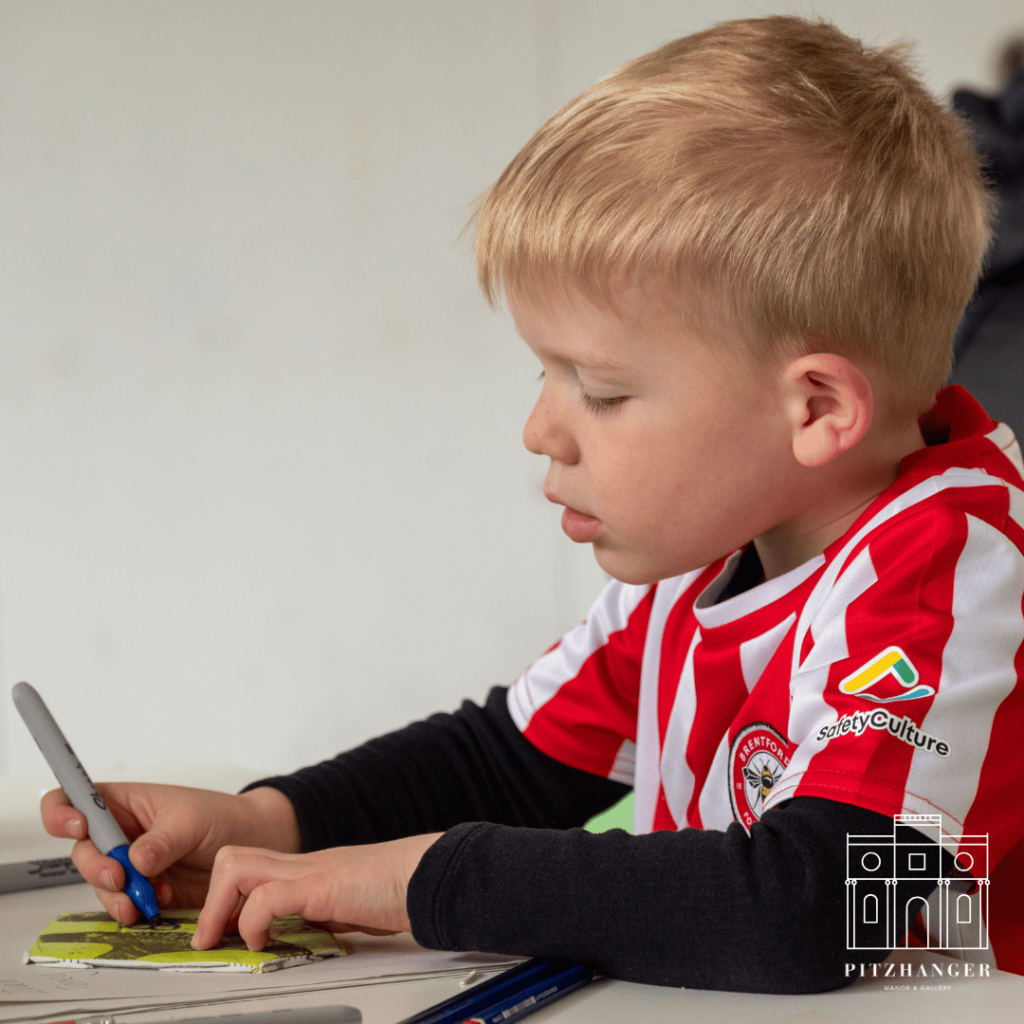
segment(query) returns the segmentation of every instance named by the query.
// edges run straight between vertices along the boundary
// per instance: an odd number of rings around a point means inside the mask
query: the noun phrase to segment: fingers
[[[146,877],[153,877],[166,870],[195,848],[201,840],[205,823],[172,808],[155,821],[152,827],[136,840],[130,847],[129,856],[134,866]]]
[[[297,913],[305,916],[302,911],[306,895],[301,878],[266,883],[257,888],[243,904],[237,923],[238,933],[252,950],[263,950],[269,938],[269,929],[275,918],[286,917]]]
[[[139,912],[122,888],[125,882],[124,870],[121,864],[100,852],[88,838],[88,826],[85,816],[74,808],[62,789],[54,789],[45,794],[41,800],[40,808],[44,827],[49,834],[78,840],[72,851],[72,859],[83,878],[92,885],[102,905],[113,918],[123,924],[132,924],[140,917]],[[171,864],[188,846],[187,836],[177,850],[167,840],[165,828],[136,841],[130,849],[131,860],[144,876],[152,877]],[[144,826],[132,805],[134,801],[145,806],[147,802],[147,787],[134,784],[100,784],[97,788],[128,836],[136,835]],[[165,906],[171,897],[167,883],[154,883],[158,903]],[[154,813],[145,807],[147,815]]]
[[[206,902],[199,918],[191,945],[197,950],[214,948],[237,913],[239,933],[253,951],[264,948],[273,918],[297,914],[311,921],[349,922],[348,927],[375,933],[410,930],[406,904],[408,882],[425,850],[438,838],[438,834],[411,837],[375,845],[333,848],[306,854],[284,854],[256,848],[224,847],[216,854]]]
[[[356,875],[370,859],[361,853],[373,847],[342,848],[303,855],[285,854],[254,848],[226,847],[219,852],[214,865],[207,901],[198,921],[192,944],[195,949],[211,949],[236,919],[238,933],[253,951],[265,948],[273,920],[296,914],[313,921],[351,920],[359,923],[347,926],[352,929],[377,926],[381,909],[358,897],[360,889],[377,889],[356,881],[354,885],[342,886],[338,880],[351,877],[344,869],[348,864]]]
[[[93,886],[100,901],[111,916],[123,924],[130,924],[139,916],[130,899],[121,891],[124,882],[123,867],[114,860],[101,854],[87,837],[87,824],[85,816],[72,807],[63,789],[53,789],[42,797],[40,807],[44,827],[50,835],[78,840],[72,850],[72,860],[82,877]]]
[[[139,913],[130,899],[122,890],[125,880],[123,867],[117,861],[103,855],[97,849],[92,842],[86,839],[76,843],[72,850],[72,860],[85,881],[92,885],[98,898],[111,917],[123,924],[132,924],[138,919]]]
[[[44,827],[48,834],[60,838],[83,839],[87,833],[86,817],[72,807],[63,789],[55,789],[46,793],[41,799],[40,808]]]
[[[288,901],[270,889],[277,880],[295,873],[298,867],[288,861],[303,860],[298,855],[279,854],[266,850],[236,847],[224,847],[219,851],[215,860],[206,902],[198,920],[192,943],[193,948],[200,950],[213,948],[236,917],[239,933],[251,949],[259,951],[265,947],[273,917],[298,913],[301,908],[276,909],[288,905]]]

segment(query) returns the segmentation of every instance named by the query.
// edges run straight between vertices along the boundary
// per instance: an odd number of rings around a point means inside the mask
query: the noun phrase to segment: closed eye
[[[611,411],[622,404],[628,396],[600,397],[594,396],[585,391],[581,384],[580,389],[580,401],[590,412],[599,413]],[[543,369],[536,379],[536,383],[542,383],[545,379],[545,373]]]
[[[591,395],[581,388],[580,395],[580,399],[584,406],[590,411],[596,413],[601,413],[608,412],[617,408],[626,401],[627,396],[619,396],[604,398]]]

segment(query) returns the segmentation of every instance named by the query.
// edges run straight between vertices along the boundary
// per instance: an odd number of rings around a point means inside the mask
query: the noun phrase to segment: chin
[[[659,572],[656,568],[638,561],[633,561],[611,557],[602,557],[602,554],[595,552],[596,559],[601,568],[612,577],[622,583],[630,585],[650,585],[679,574],[672,571]]]
[[[599,550],[595,544],[594,551],[595,559],[603,570],[616,580],[625,584],[638,586],[655,584],[659,582],[703,567],[711,562],[714,558],[692,564],[680,560],[669,565],[639,556],[633,557],[609,550]]]

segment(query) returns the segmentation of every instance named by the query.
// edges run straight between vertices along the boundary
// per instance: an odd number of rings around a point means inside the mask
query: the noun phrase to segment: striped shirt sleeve
[[[526,670],[509,690],[508,705],[512,718],[527,739],[546,754],[573,767],[630,785],[633,780],[638,696],[643,655],[655,587],[627,585],[613,580],[605,587],[586,618]]]
[[[972,816],[986,820],[994,860],[1002,856],[1024,829],[1023,812],[1011,772],[991,769],[1008,734],[1024,735],[1024,706],[1015,692],[1024,640],[1024,558],[1008,521],[1013,487],[976,487],[956,505],[899,516],[854,549],[824,603],[817,610],[792,685],[790,740],[796,749],[770,805],[791,797],[812,795],[851,802],[884,814],[941,814],[946,834],[970,833]]]

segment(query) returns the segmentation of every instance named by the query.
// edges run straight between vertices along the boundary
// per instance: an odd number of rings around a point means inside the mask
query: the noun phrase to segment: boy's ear
[[[847,358],[828,353],[819,353],[797,357],[784,367],[786,407],[792,430],[794,454],[798,462],[807,467],[821,466],[853,447],[863,438],[871,425],[873,413],[873,396],[871,386],[865,374]]]

